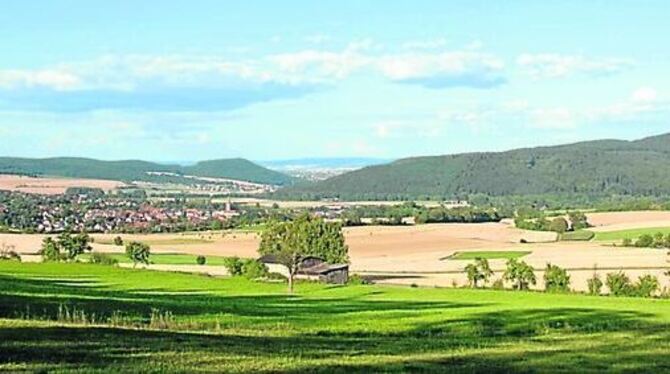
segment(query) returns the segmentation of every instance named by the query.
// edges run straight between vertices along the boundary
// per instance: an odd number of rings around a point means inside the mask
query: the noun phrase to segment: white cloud
[[[504,68],[504,62],[496,57],[482,53],[470,51],[456,51],[454,52],[445,52],[437,54],[409,54],[393,55],[381,57],[378,61],[378,67],[383,74],[393,80],[402,80],[425,77],[440,74],[462,74],[472,72],[496,72]]]
[[[647,103],[656,101],[658,97],[658,94],[656,90],[650,87],[640,87],[634,91],[631,95],[631,101],[638,103]]]
[[[558,78],[567,76],[578,73],[593,75],[608,75],[620,72],[631,67],[634,64],[629,60],[617,58],[589,58],[579,55],[543,54],[522,54],[517,59],[517,64],[528,72],[532,76],[536,78]]]
[[[45,69],[41,70],[0,70],[0,88],[11,89],[42,87],[58,90],[67,90],[74,89],[81,85],[81,80],[75,73],[56,69]]]

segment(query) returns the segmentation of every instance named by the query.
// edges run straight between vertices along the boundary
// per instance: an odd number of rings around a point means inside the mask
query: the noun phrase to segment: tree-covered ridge
[[[603,140],[558,146],[521,149],[504,152],[476,153],[403,159],[389,164],[369,167],[348,173],[308,186],[298,186],[280,191],[278,196],[298,198],[382,199],[423,198],[452,198],[478,194],[497,196],[554,194],[558,195],[579,194],[590,196],[625,195],[650,196],[670,195],[670,134],[634,141]]]
[[[264,184],[281,185],[288,185],[294,183],[294,178],[281,173],[267,169],[244,159],[226,159],[201,162],[192,166],[168,165],[136,160],[106,161],[83,158],[56,158],[38,159],[16,158],[5,157],[0,159],[0,174],[13,174],[37,176],[48,176],[113,180],[126,181],[156,181],[184,183],[189,183],[193,181],[180,176],[187,175],[202,177],[224,178]],[[157,175],[148,173],[169,173],[175,175]]]

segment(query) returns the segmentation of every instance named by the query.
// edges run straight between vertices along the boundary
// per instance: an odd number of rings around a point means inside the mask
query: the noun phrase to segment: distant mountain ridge
[[[39,159],[0,157],[0,174],[14,174],[79,178],[85,178],[127,181],[148,181],[167,180],[178,182],[187,182],[187,179],[178,177],[164,177],[147,174],[153,172],[216,178],[223,178],[265,184],[285,186],[295,183],[296,179],[285,174],[268,169],[244,159],[239,158],[204,161],[189,166],[169,165],[137,160],[105,161],[86,158],[60,157]]]
[[[278,191],[277,198],[339,198],[345,200],[419,198],[423,197],[450,198],[473,194],[484,194],[494,196],[554,194],[580,194],[596,196],[616,194],[647,196],[670,195],[670,133],[634,141],[602,140],[555,146],[519,149],[503,152],[486,152],[401,159],[388,164],[368,167],[347,173],[314,184],[291,187]]]

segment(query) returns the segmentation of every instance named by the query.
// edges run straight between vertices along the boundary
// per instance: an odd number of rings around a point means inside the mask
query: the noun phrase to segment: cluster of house
[[[193,226],[202,225],[214,221],[219,221],[223,222],[240,214],[229,205],[220,210],[208,209],[165,208],[152,206],[148,204],[139,205],[121,202],[117,203],[106,203],[96,204],[90,208],[85,208],[80,211],[68,209],[68,213],[64,215],[64,208],[60,206],[45,205],[40,207],[40,214],[35,227],[36,231],[47,233],[58,233],[66,230],[97,232],[109,232],[132,229],[142,230],[157,227],[169,227],[175,223],[187,223]]]

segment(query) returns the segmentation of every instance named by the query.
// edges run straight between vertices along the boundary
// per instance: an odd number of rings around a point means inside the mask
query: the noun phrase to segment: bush
[[[349,277],[347,284],[352,285],[368,285],[372,283],[368,280],[369,279],[364,278],[357,274],[354,274]]]
[[[199,255],[196,259],[196,263],[201,266],[206,264],[206,260],[207,261],[205,256]]]
[[[659,282],[657,277],[652,275],[645,275],[640,277],[639,277],[638,281],[635,286],[635,295],[642,297],[650,297],[654,295],[658,290],[660,286]]]
[[[118,264],[118,261],[114,258],[108,254],[105,253],[93,252],[90,257],[90,262],[94,264],[113,266]]]
[[[503,279],[514,283],[514,288],[518,290],[528,290],[530,285],[536,285],[536,278],[532,267],[523,261],[519,261],[516,259],[510,259],[507,263],[507,269],[503,275]]]
[[[123,239],[119,236],[118,236],[114,238],[113,242],[115,246],[123,246],[124,244],[124,243]]]
[[[139,242],[132,242],[126,245],[126,254],[131,260],[135,266],[139,263],[149,265],[150,251],[149,245]]]
[[[633,247],[633,243],[632,239],[628,238],[624,238],[622,242],[622,246],[625,247]]]
[[[251,259],[251,260],[244,261],[241,269],[242,275],[248,279],[258,279],[266,277],[268,273],[268,269],[266,265],[256,260]]]
[[[8,245],[4,243],[0,243],[0,260],[19,261],[20,263],[21,259],[21,258],[19,254],[15,251],[15,247],[11,245]]]
[[[544,274],[545,286],[545,290],[548,292],[570,292],[570,277],[566,270],[554,265],[548,264]]]
[[[641,236],[640,236],[635,243],[635,247],[642,248],[647,248],[652,247],[654,243],[654,239],[651,235],[645,234]]]
[[[603,283],[600,277],[597,273],[594,272],[593,277],[587,280],[588,291],[590,295],[600,295],[602,291]]]
[[[549,230],[561,234],[565,233],[568,229],[569,225],[565,218],[561,217],[556,217],[558,218],[553,219],[550,224],[549,226]]]
[[[227,270],[230,276],[238,276],[242,275],[242,270],[244,263],[239,257],[229,257],[224,259],[224,266]]]
[[[620,271],[621,272],[607,274],[606,281],[607,286],[610,290],[610,294],[614,296],[630,296],[634,294],[634,288],[630,280],[626,274]]]
[[[57,262],[65,260],[67,257],[60,253],[60,248],[59,243],[48,237],[43,240],[41,249],[40,250],[40,254],[44,262]]]
[[[505,289],[504,285],[504,281],[502,279],[498,279],[494,281],[492,285],[492,288],[496,290],[503,290]]]

